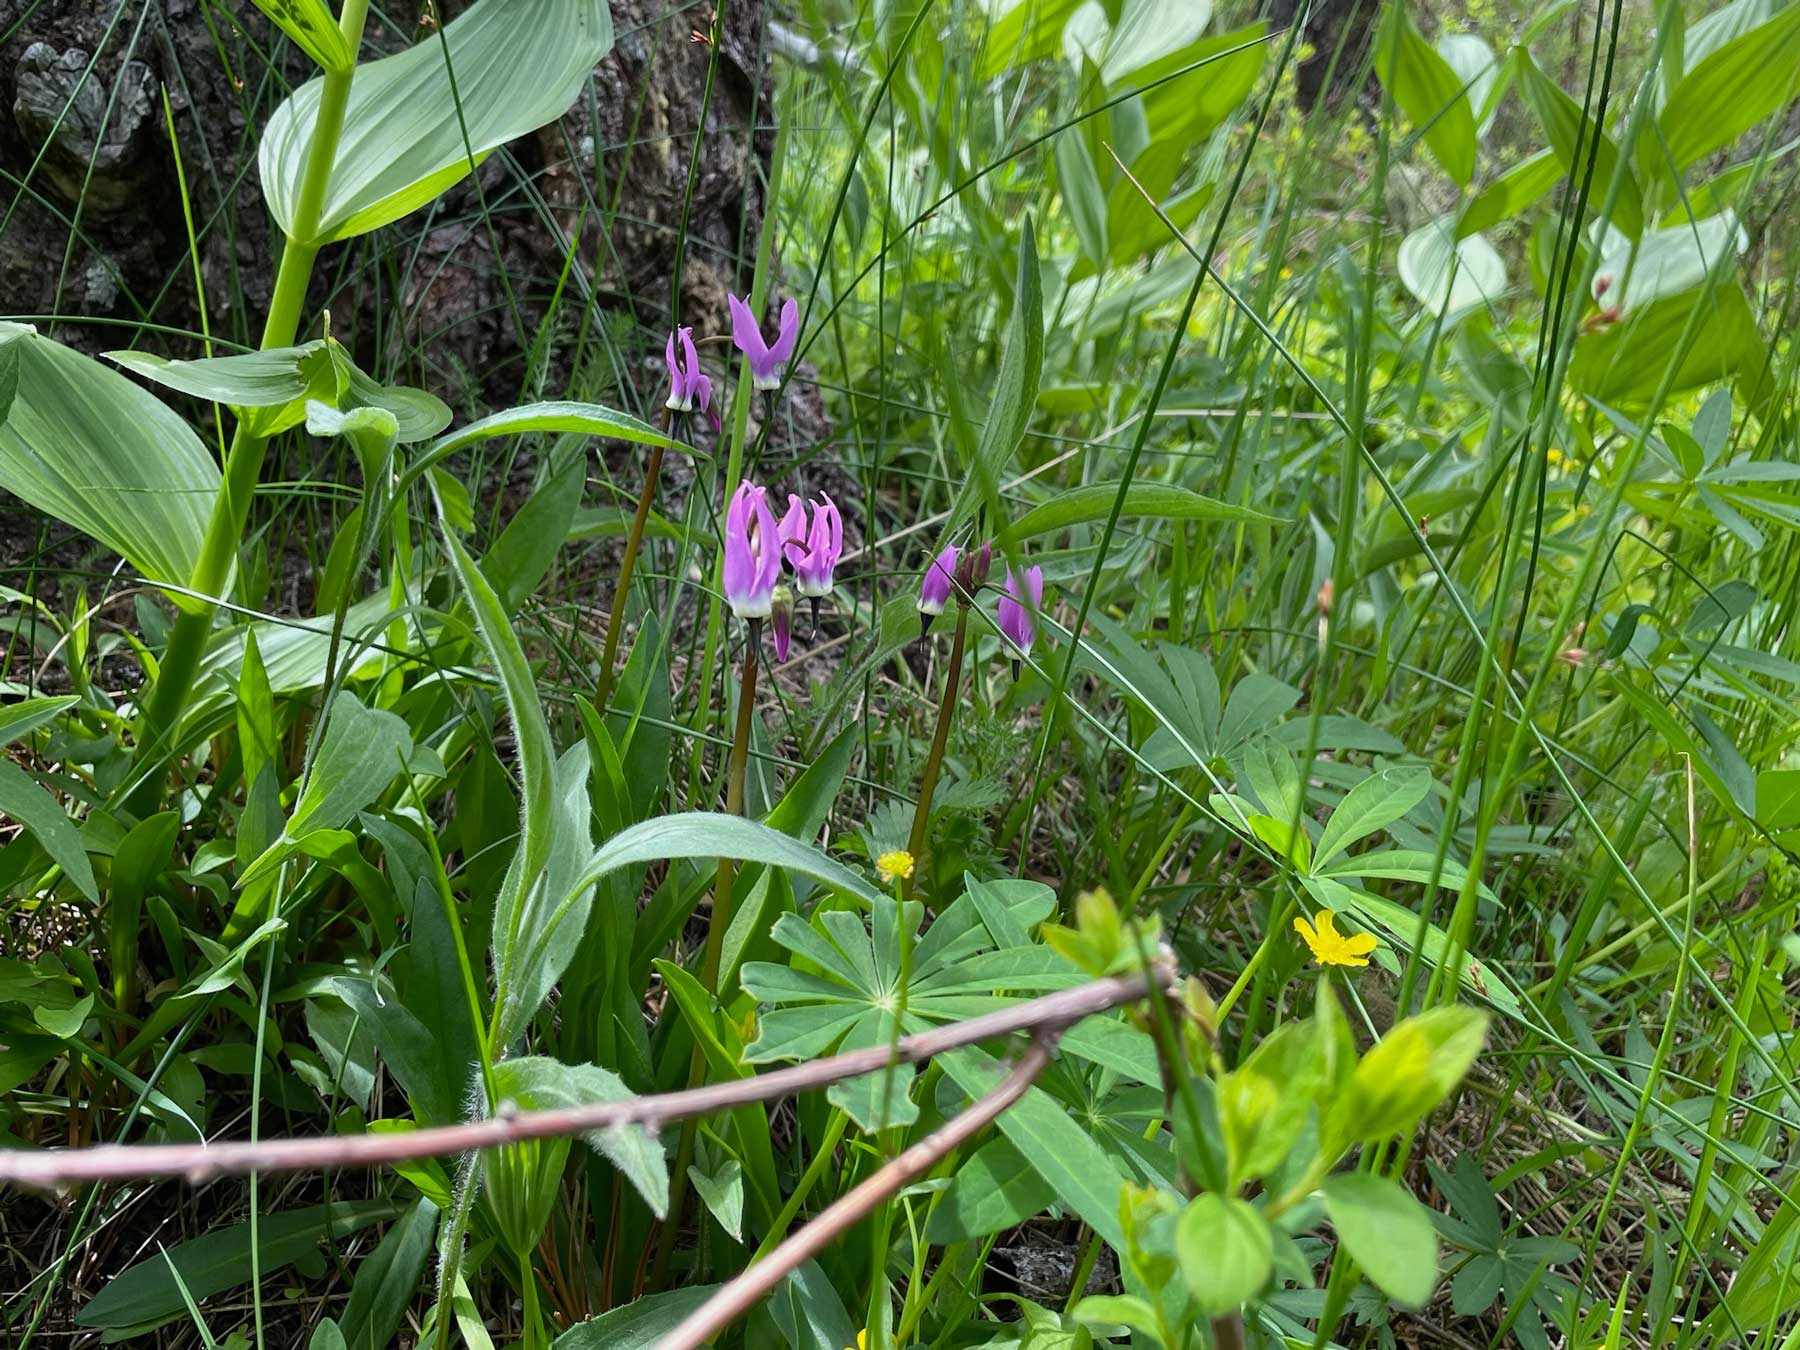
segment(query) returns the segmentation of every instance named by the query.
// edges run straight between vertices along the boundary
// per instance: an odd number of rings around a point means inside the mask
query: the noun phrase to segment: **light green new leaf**
[[[22,824],[38,841],[53,862],[60,866],[85,897],[97,903],[99,895],[81,836],[58,803],[13,762],[0,757],[0,816]]]
[[[1800,7],[1788,7],[1772,19],[1723,43],[1690,66],[1657,119],[1668,154],[1678,171],[1736,140],[1745,132],[1786,105],[1800,92]]]
[[[12,351],[18,370],[18,392],[0,433],[0,487],[119,553],[150,579],[185,584],[193,573],[221,480],[213,457],[174,411],[124,376],[21,325],[0,322],[0,350]],[[196,603],[177,597],[175,602],[188,608]]]
[[[1425,40],[1399,0],[1390,0],[1384,25],[1375,38],[1374,62],[1384,87],[1421,135],[1438,164],[1458,185],[1466,187],[1473,177],[1476,145],[1476,124],[1462,76]]]
[[[1565,173],[1577,184],[1584,178],[1591,158],[1594,168],[1588,208],[1596,212],[1604,202],[1616,171],[1624,175],[1611,223],[1633,239],[1643,231],[1644,219],[1641,191],[1630,171],[1621,166],[1617,146],[1602,132],[1596,144],[1596,129],[1585,119],[1581,106],[1538,68],[1527,51],[1521,48],[1515,51],[1521,93],[1542,128]]]
[[[422,207],[460,179],[494,148],[556,120],[573,104],[598,61],[611,49],[614,33],[606,0],[481,0],[442,30],[407,50],[356,68],[345,109],[338,152],[316,220],[299,220],[298,207],[305,162],[320,108],[325,81],[317,78],[291,94],[269,120],[259,150],[261,177],[270,208],[285,234],[301,244],[319,245],[365,233]]]
[[[1345,1172],[1328,1177],[1322,1188],[1327,1212],[1342,1245],[1375,1285],[1396,1302],[1411,1307],[1421,1306],[1429,1298],[1437,1280],[1437,1240],[1429,1217],[1423,1206],[1393,1180],[1361,1172]]]
[[[1408,1131],[1449,1096],[1473,1063],[1484,1042],[1488,1015],[1463,1005],[1431,1009],[1398,1022],[1356,1065],[1346,1089],[1333,1103],[1322,1133],[1324,1156],[1335,1157],[1347,1144],[1395,1137]]]
[[[1145,517],[1190,520],[1222,520],[1255,524],[1279,524],[1282,518],[1207,497],[1175,485],[1134,481],[1127,491],[1122,517]],[[1118,491],[1117,480],[1083,486],[1062,493],[1023,514],[1004,532],[1007,540],[1022,540],[1068,527],[1103,521],[1109,516]]]
[[[355,63],[356,55],[324,0],[254,0],[255,4],[293,41],[322,68],[328,71],[345,71]]]
[[[1273,1235],[1261,1212],[1243,1200],[1206,1191],[1189,1202],[1176,1223],[1175,1246],[1183,1277],[1200,1311],[1211,1318],[1235,1312],[1264,1288],[1273,1272]]]
[[[1421,765],[1381,769],[1353,787],[1327,821],[1314,856],[1314,869],[1322,867],[1351,844],[1399,820],[1421,802],[1430,790],[1432,779],[1430,770]]]

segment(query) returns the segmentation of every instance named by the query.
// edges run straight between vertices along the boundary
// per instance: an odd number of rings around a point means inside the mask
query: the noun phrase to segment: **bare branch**
[[[103,1145],[67,1150],[0,1150],[0,1181],[48,1189],[84,1182],[179,1176],[196,1185],[219,1175],[372,1167],[540,1138],[569,1136],[634,1124],[653,1130],[674,1122],[807,1091],[885,1068],[891,1063],[890,1048],[882,1045],[737,1080],[667,1094],[533,1112],[502,1109],[490,1119],[396,1133],[173,1145]],[[1096,980],[966,1021],[905,1037],[898,1044],[898,1062],[917,1063],[948,1050],[1025,1030],[1062,1030],[1085,1017],[1139,1001],[1149,990],[1145,972]],[[1165,986],[1173,979],[1173,964],[1162,960],[1154,973]]]
[[[659,1350],[698,1350],[770,1294],[790,1273],[840,1239],[882,1201],[929,1171],[932,1166],[995,1120],[1023,1094],[1051,1060],[1059,1030],[1041,1027],[1008,1075],[998,1085],[939,1130],[906,1149],[820,1213],[811,1223],[785,1240],[762,1261],[754,1263],[721,1288],[659,1343]]]

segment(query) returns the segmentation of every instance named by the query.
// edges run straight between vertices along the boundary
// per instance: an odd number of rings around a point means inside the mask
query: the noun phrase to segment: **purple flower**
[[[677,412],[706,411],[710,406],[711,384],[709,377],[702,371],[692,335],[692,328],[684,326],[671,333],[666,346],[665,359],[670,374],[670,392],[664,407]],[[682,356],[678,363],[676,350],[677,339],[681,342]]]
[[[928,632],[933,619],[942,612],[951,595],[953,581],[958,563],[959,551],[956,545],[950,543],[929,563],[923,575],[917,607],[921,616],[921,636]]]
[[[1022,590],[1012,571],[1007,570],[997,616],[1000,630],[1019,652],[1030,653],[1035,633],[1034,615],[1042,608],[1043,584],[1042,568],[1033,566],[1025,569],[1023,575],[1024,584]],[[1019,678],[1020,658],[1016,653],[1013,659],[1014,679]]]
[[[830,595],[833,589],[835,568],[842,554],[842,527],[840,513],[829,496],[821,492],[819,501],[813,502],[810,529],[806,521],[806,508],[799,497],[790,494],[788,511],[781,522],[781,535],[785,557],[794,570],[797,591],[800,595],[817,600]]]
[[[780,387],[787,362],[791,359],[797,339],[799,320],[797,302],[791,298],[786,301],[781,310],[777,336],[773,344],[765,343],[759,324],[748,303],[728,292],[728,300],[732,318],[734,345],[749,359],[754,389],[770,392]]]
[[[776,522],[767,503],[765,490],[746,480],[740,483],[729,505],[725,529],[723,582],[726,600],[740,619],[767,618],[771,613],[773,592],[780,575],[780,553]]]

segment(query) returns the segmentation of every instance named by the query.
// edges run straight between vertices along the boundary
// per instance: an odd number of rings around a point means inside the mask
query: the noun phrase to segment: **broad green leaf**
[[[1520,47],[1515,53],[1521,93],[1537,119],[1566,175],[1577,185],[1586,177],[1589,163],[1594,164],[1588,208],[1597,213],[1605,200],[1616,172],[1622,173],[1623,179],[1611,223],[1632,239],[1641,233],[1645,222],[1640,186],[1627,168],[1622,167],[1615,143],[1585,120],[1581,106],[1540,70],[1527,51]]]
[[[1279,524],[1282,518],[1216,500],[1173,484],[1133,482],[1127,491],[1121,517],[1147,517],[1190,520],[1221,520],[1257,524]],[[1073,526],[1106,520],[1119,493],[1117,480],[1070,489],[1028,511],[1005,530],[1005,539],[1019,541]]]
[[[1570,386],[1596,401],[1616,406],[1639,407],[1649,402],[1666,385],[1671,396],[1736,376],[1764,376],[1767,352],[1757,322],[1739,283],[1729,282],[1720,286],[1697,289],[1656,301],[1619,322],[1579,336],[1569,370]],[[1753,398],[1770,383],[1765,377]]]
[[[250,1224],[232,1224],[156,1253],[113,1276],[75,1316],[81,1327],[118,1328],[138,1326],[184,1312],[182,1284],[197,1302],[251,1280]],[[261,1217],[257,1235],[261,1272],[266,1276],[311,1254],[323,1240],[339,1238],[399,1214],[404,1207],[387,1199],[338,1203]]]
[[[1745,132],[1785,106],[1800,93],[1800,10],[1790,6],[1766,22],[1732,38],[1693,61],[1664,107],[1658,120],[1667,154],[1678,171],[1737,140]]]
[[[120,554],[151,580],[186,584],[194,571],[221,480],[215,460],[183,420],[159,400],[116,371],[17,324],[0,322],[0,348],[11,351],[18,364],[18,393],[0,432],[0,487]],[[197,607],[197,602],[174,596],[183,608]]]
[[[974,78],[984,83],[1001,73],[1052,56],[1060,50],[1064,26],[1084,0],[1017,0],[988,30],[981,61]]]
[[[356,56],[325,0],[254,0],[255,4],[293,41],[322,68],[328,71],[346,71],[354,65]]]
[[[363,1350],[386,1350],[407,1311],[432,1250],[439,1210],[430,1200],[420,1196],[359,1266],[339,1325],[344,1344]]]
[[[1233,1313],[1262,1291],[1273,1272],[1273,1235],[1261,1212],[1243,1200],[1207,1191],[1188,1202],[1177,1221],[1175,1246],[1184,1282],[1202,1314],[1213,1318]]]
[[[5,424],[16,396],[18,380],[18,350],[8,342],[0,339],[0,426]]]
[[[335,339],[319,339],[295,346],[197,360],[170,360],[144,352],[121,350],[104,353],[107,359],[154,383],[237,409],[253,432],[268,437],[303,422],[309,398],[346,411],[364,407],[384,408],[396,417],[398,441],[411,443],[438,435],[452,418],[448,406],[427,391],[399,386],[382,386],[358,367]]]
[[[315,246],[364,233],[404,216],[442,193],[496,147],[556,120],[572,105],[614,39],[606,0],[481,0],[442,30],[400,53],[357,67],[345,107],[337,155],[315,220],[298,218],[303,170],[321,106],[325,80],[316,78],[291,94],[269,119],[258,150],[262,184],[271,212],[290,239]]]
[[[1542,197],[1564,174],[1563,166],[1553,150],[1545,149],[1518,162],[1485,186],[1457,215],[1454,233],[1458,240],[1516,217]]]
[[[1211,0],[1189,0],[1172,7],[1163,0],[1123,0],[1116,17],[1109,22],[1107,8],[1098,0],[1087,0],[1070,18],[1061,36],[1065,56],[1078,66],[1083,57],[1097,65],[1107,88],[1121,87],[1147,68],[1183,51],[1201,37],[1212,16]]]
[[[9,759],[0,758],[0,816],[20,824],[33,835],[49,856],[90,901],[99,902],[99,893],[81,836],[56,800]]]
[[[948,1187],[931,1212],[924,1237],[934,1246],[975,1238],[1015,1227],[1050,1206],[1057,1193],[1010,1140],[1002,1136],[984,1145],[957,1168]]]
[[[1372,1282],[1395,1302],[1412,1308],[1424,1305],[1437,1282],[1437,1238],[1425,1208],[1393,1180],[1361,1172],[1342,1172],[1327,1178],[1322,1188],[1327,1213],[1342,1245]]]
[[[1022,229],[1011,310],[998,372],[988,411],[967,476],[943,527],[934,555],[979,507],[986,504],[992,521],[1005,519],[999,496],[1000,477],[1021,443],[1035,404],[1043,365],[1043,304],[1034,229],[1028,217]]]
[[[716,1292],[717,1286],[700,1285],[679,1288],[647,1296],[571,1327],[554,1341],[553,1350],[655,1350],[675,1327]]]
[[[1437,39],[1436,50],[1464,85],[1479,139],[1484,139],[1496,115],[1503,73],[1511,69],[1497,59],[1491,47],[1480,38],[1471,34],[1447,34]]]
[[[1430,791],[1432,780],[1431,771],[1422,765],[1381,769],[1353,787],[1328,819],[1314,854],[1314,869],[1322,867],[1351,844],[1399,820],[1421,802]]]
[[[679,446],[676,442],[636,417],[594,404],[563,401],[523,405],[487,416],[441,436],[415,458],[400,479],[397,490],[402,490],[441,460],[480,441],[535,432],[567,432],[623,440],[646,445]]]
[[[1374,38],[1374,62],[1383,86],[1423,138],[1437,164],[1459,185],[1467,187],[1473,176],[1476,145],[1475,119],[1462,77],[1422,36],[1402,2],[1390,0],[1383,26]]]
[[[1474,308],[1497,304],[1508,285],[1505,265],[1497,250],[1479,232],[1458,236],[1454,219],[1440,216],[1411,231],[1400,243],[1396,261],[1403,284],[1428,312],[1454,318]]]
[[[80,699],[72,696],[28,698],[15,703],[0,706],[0,749],[19,740],[51,721],[62,712],[75,705]]]
[[[1615,233],[1601,259],[1594,279],[1594,292],[1602,307],[1627,317],[1659,300],[1694,289],[1712,276],[1719,284],[1732,275],[1737,255],[1747,250],[1749,241],[1734,212],[1727,210],[1696,222],[1644,233],[1635,245]]]

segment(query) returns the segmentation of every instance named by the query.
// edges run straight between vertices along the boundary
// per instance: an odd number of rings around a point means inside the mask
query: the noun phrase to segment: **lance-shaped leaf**
[[[221,478],[214,459],[185,423],[170,408],[120,374],[21,325],[0,322],[0,346],[17,364],[17,393],[0,433],[0,487],[102,543],[153,580],[186,583],[194,570]]]
[[[572,105],[595,64],[612,48],[613,32],[606,0],[481,0],[436,36],[400,53],[358,68],[351,84],[337,155],[316,220],[300,221],[297,210],[304,167],[325,86],[321,78],[302,86],[277,109],[264,133],[258,156],[264,190],[275,218],[290,238],[313,246],[352,237],[396,220],[434,199],[498,146],[556,120]]]

